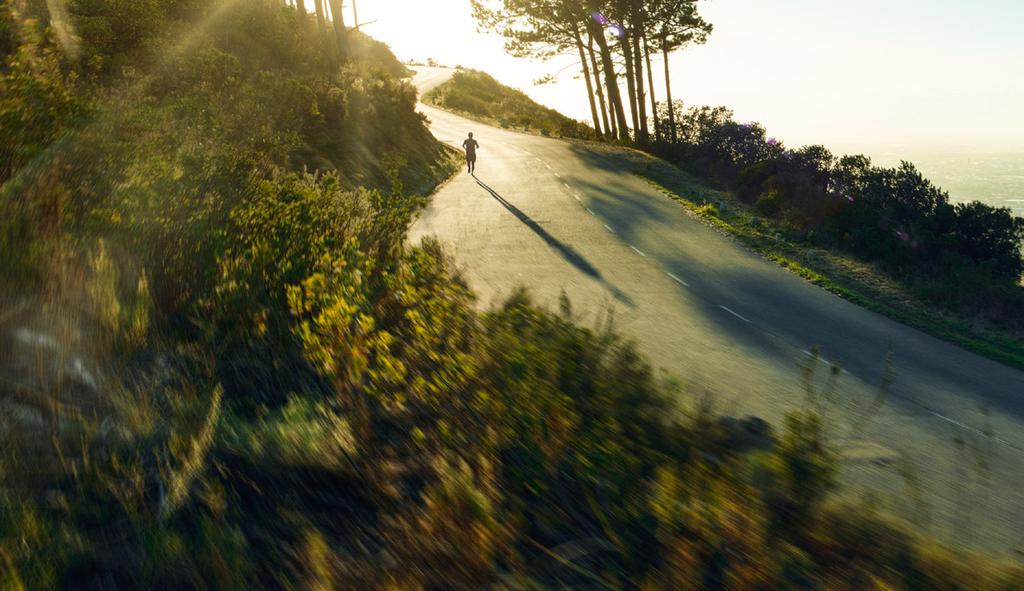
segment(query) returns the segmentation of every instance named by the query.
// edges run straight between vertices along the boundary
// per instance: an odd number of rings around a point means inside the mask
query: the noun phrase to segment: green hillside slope
[[[521,91],[503,85],[487,74],[476,70],[457,70],[449,80],[430,91],[423,98],[424,102],[465,115],[473,119],[503,127],[551,136],[585,139],[595,139],[594,130],[586,125],[563,115],[557,111],[538,104]]]

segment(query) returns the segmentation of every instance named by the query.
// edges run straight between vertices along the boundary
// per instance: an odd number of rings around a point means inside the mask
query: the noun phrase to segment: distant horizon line
[[[774,137],[790,148],[797,148],[810,145],[823,145],[835,152],[843,152],[837,155],[854,154],[860,151],[869,150],[873,152],[884,151],[898,152],[903,151],[912,151],[919,154],[946,155],[977,155],[1024,156],[1024,144],[1014,145],[991,143],[948,142],[940,144],[934,141],[922,140],[853,140],[797,142],[791,141],[784,136],[768,133],[768,137]],[[591,126],[586,117],[565,112],[560,106],[548,104],[530,96],[537,102],[587,126]],[[404,65],[426,65],[431,58],[407,58],[399,58]],[[435,62],[435,67],[450,69],[479,69],[477,68]],[[498,81],[529,95],[529,89],[520,88],[500,80]],[[750,122],[755,122],[770,130],[770,124],[751,118]],[[494,75],[484,70],[479,70],[490,75]],[[720,105],[730,109],[729,105]]]

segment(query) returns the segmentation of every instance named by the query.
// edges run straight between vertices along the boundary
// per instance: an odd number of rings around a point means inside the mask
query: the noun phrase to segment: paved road
[[[636,340],[655,365],[683,382],[688,401],[710,390],[721,413],[758,415],[773,419],[806,403],[799,367],[816,346],[825,360],[843,368],[836,399],[827,412],[844,457],[845,494],[855,500],[870,494],[896,513],[937,533],[995,551],[1010,551],[1024,542],[1024,372],[987,360],[842,300],[753,254],[700,222],[633,174],[625,158],[586,149],[586,145],[491,128],[421,104],[437,139],[458,147],[470,130],[481,144],[475,179],[464,171],[438,192],[412,228],[411,239],[434,234],[448,244],[484,305],[498,302],[516,286],[527,285],[540,302],[555,309],[560,292],[565,291],[582,323],[594,323],[611,312],[621,333]],[[895,379],[882,409],[871,412],[890,350]],[[422,68],[413,81],[422,92],[447,79],[450,70]],[[864,414],[873,417],[862,431],[852,428]],[[968,442],[963,450],[953,442],[958,434]],[[985,472],[979,454],[992,466]],[[984,436],[988,424],[996,436]]]

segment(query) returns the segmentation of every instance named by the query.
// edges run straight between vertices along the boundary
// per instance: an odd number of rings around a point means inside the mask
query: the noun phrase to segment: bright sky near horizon
[[[886,146],[922,149],[977,151],[1024,151],[1024,0],[704,0],[700,11],[716,27],[707,45],[686,50],[672,57],[673,95],[690,104],[725,105],[735,110],[738,119],[759,121],[790,146],[821,142],[839,150]],[[580,119],[590,119],[582,80],[576,77],[571,56],[545,63],[513,58],[504,53],[501,38],[477,32],[468,0],[358,0],[358,13],[367,33],[389,44],[401,59],[435,59],[442,63],[483,69],[504,83],[520,88],[539,101]],[[556,85],[534,86],[532,80],[567,67]],[[657,97],[664,97],[660,74],[655,82]],[[660,73],[661,60],[653,67]]]

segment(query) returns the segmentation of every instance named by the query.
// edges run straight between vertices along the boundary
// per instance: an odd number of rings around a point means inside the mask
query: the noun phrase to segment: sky
[[[716,27],[708,43],[671,56],[673,95],[689,104],[726,105],[735,111],[737,119],[758,121],[790,147],[819,142],[841,151],[905,147],[919,152],[923,150],[975,152],[998,151],[1024,153],[1024,0],[703,0],[700,12]],[[358,0],[359,16],[369,34],[389,44],[399,58],[423,60],[430,56],[443,64],[478,68],[579,120],[590,118],[585,92],[572,56],[539,62],[507,56],[501,38],[478,32],[467,0]],[[562,71],[556,84],[534,86],[535,78]],[[655,64],[657,97],[664,97],[660,58]],[[346,18],[350,18],[351,0],[346,0]]]

